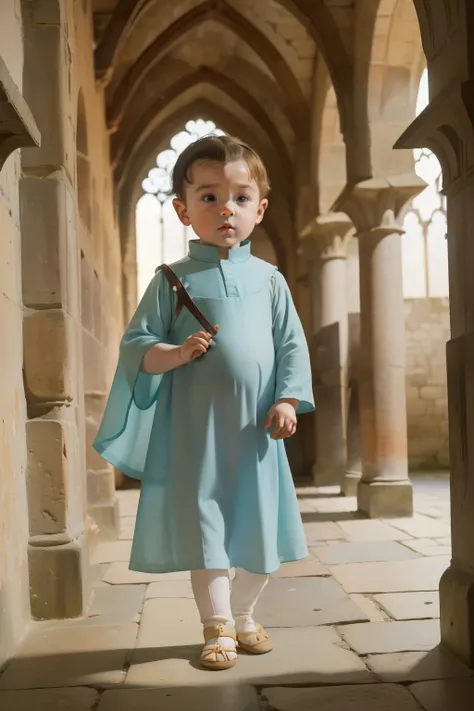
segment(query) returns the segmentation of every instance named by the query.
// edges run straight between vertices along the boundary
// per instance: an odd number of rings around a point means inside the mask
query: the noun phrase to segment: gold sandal
[[[208,670],[223,670],[231,668],[236,664],[237,658],[230,658],[229,653],[236,653],[236,647],[230,648],[226,648],[221,645],[219,641],[219,637],[227,637],[236,641],[236,637],[235,628],[219,625],[215,627],[206,627],[203,631],[206,644],[210,639],[217,638],[216,644],[212,646],[205,646],[202,651],[201,658],[201,665]],[[218,659],[218,655],[221,655],[222,659]]]
[[[245,651],[252,654],[265,654],[273,650],[273,644],[271,639],[264,629],[259,623],[256,626],[257,630],[237,635],[237,641],[239,646]]]

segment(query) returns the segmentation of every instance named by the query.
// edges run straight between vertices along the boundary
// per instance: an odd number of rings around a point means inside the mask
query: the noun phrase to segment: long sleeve
[[[293,398],[299,400],[298,414],[309,412],[314,409],[314,402],[309,353],[304,331],[294,305],[288,285],[281,273],[276,272],[272,304],[273,310],[273,330],[276,360],[276,386],[275,401],[284,398]]]
[[[157,343],[167,341],[167,335],[171,324],[175,297],[162,274],[158,272],[149,285],[120,343],[118,364],[100,428],[93,447],[106,459],[124,473],[135,478],[140,478],[143,471],[155,409],[157,395],[163,375],[150,375],[141,371],[141,364],[146,351]]]

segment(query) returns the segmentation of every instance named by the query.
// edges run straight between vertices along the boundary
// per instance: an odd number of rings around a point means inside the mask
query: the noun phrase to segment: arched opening
[[[220,135],[224,133],[211,120],[197,119],[186,122],[185,127],[171,138],[168,148],[160,152],[156,159],[156,166],[151,169],[142,184],[144,193],[137,202],[136,212],[137,297],[140,299],[160,263],[172,263],[186,256],[190,239],[195,239],[196,235],[191,227],[184,227],[178,218],[172,204],[173,196],[171,192],[171,174],[179,154],[192,142],[206,135]],[[276,264],[277,260],[275,249],[264,228],[260,227],[252,234],[252,251],[254,255]]]
[[[415,172],[427,183],[427,187],[413,200],[404,220],[405,233],[402,238],[403,282],[406,314],[407,374],[407,411],[410,467],[414,469],[439,469],[449,467],[447,393],[445,346],[450,336],[448,266],[447,242],[446,199],[441,193],[442,183],[441,166],[436,156],[429,149],[414,149]],[[421,76],[416,110],[417,116],[428,104],[428,69]]]

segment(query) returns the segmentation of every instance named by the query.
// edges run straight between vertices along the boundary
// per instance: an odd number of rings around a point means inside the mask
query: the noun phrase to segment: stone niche
[[[11,77],[4,61],[0,56],[0,171],[8,157],[15,149],[26,147],[35,147],[40,145],[40,134],[30,110],[21,93]]]

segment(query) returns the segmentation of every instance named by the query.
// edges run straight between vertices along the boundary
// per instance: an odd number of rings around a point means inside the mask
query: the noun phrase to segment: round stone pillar
[[[316,402],[316,460],[313,470],[314,483],[318,486],[342,485],[345,475],[347,455],[346,432],[348,340],[346,271],[346,249],[354,228],[347,215],[335,213],[319,217],[310,225],[305,242],[306,253],[312,262],[313,317],[315,332],[313,347],[314,387]]]
[[[412,516],[413,510],[412,486],[408,476],[405,371],[404,311],[400,236],[404,231],[399,227],[403,209],[407,202],[424,188],[424,183],[416,175],[409,176],[408,184],[394,186],[386,179],[372,179],[346,189],[339,200],[340,207],[348,213],[356,226],[359,240],[360,299],[360,356],[358,382],[362,448],[362,477],[357,490],[359,510],[372,518]]]

